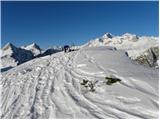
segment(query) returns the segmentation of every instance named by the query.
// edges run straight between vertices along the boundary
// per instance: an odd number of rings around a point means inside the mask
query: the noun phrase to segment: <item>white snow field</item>
[[[1,85],[2,87],[1,114],[1,118],[71,118],[139,118],[158,118],[158,111],[159,106],[158,101],[158,69],[144,67],[129,59],[125,54],[123,50],[115,50],[111,47],[91,47],[87,48],[83,48],[79,50],[68,53],[61,52],[40,58],[37,58],[22,64],[2,73]],[[113,77],[122,80],[111,85],[106,84],[106,81],[105,77]],[[86,80],[94,86],[94,90],[92,92],[91,87],[82,85],[82,80]]]

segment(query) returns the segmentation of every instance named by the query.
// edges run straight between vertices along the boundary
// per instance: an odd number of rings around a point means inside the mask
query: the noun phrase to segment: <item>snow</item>
[[[18,64],[22,64],[22,63],[30,60],[33,59],[33,58],[41,53],[41,51],[40,47],[36,44],[34,43],[24,47],[24,46],[19,48],[10,43],[7,43],[1,50],[1,64],[0,68],[4,71],[13,67],[17,66]]]
[[[115,48],[124,50],[128,53],[130,58],[134,59],[136,58],[143,53],[143,52],[152,47],[158,46],[159,42],[158,37],[141,36],[138,36],[134,34],[126,33],[121,36],[114,36],[110,33],[107,33],[105,34],[101,37],[97,38],[93,40],[92,40],[83,46],[91,47],[96,46],[110,46],[115,47]],[[107,37],[107,35],[111,36],[113,37]]]
[[[41,54],[41,49],[36,43],[32,43],[32,44],[22,47],[21,48],[31,51],[33,54],[35,56],[39,54]]]
[[[106,33],[101,37],[104,38],[112,38],[114,36],[110,33]]]
[[[134,34],[126,33],[120,36],[116,36],[111,34],[112,33],[106,33],[101,37],[97,38],[93,40],[92,40],[86,44],[79,46],[71,46],[71,50],[77,50],[81,48],[97,46],[110,46],[116,48],[114,49],[123,50],[129,55],[127,56],[136,61],[140,63],[147,65],[148,63],[146,60],[150,61],[150,64],[148,66],[158,68],[159,55],[157,54],[158,56],[156,56],[156,60],[155,61],[152,54],[153,53],[148,50],[152,48],[158,47],[158,42],[159,44],[158,37],[156,37],[150,36],[152,37],[146,36],[138,36]],[[25,46],[19,48],[10,43],[8,43],[0,50],[1,54],[1,68],[4,71],[11,69],[13,67],[17,66],[17,65],[27,61],[35,58],[36,57],[42,57],[48,55],[54,54],[54,53],[62,51],[63,46],[54,46],[45,50],[41,50],[41,48],[35,43]],[[147,55],[147,54],[151,54],[152,55]]]
[[[2,48],[2,52],[1,56],[9,55],[13,53],[13,52],[16,48],[13,44],[9,43],[8,43]]]
[[[158,118],[158,69],[144,67],[130,60],[125,54],[123,50],[114,50],[114,48],[101,46],[102,47],[85,47],[82,49],[68,53],[61,52],[39,58],[34,59],[2,73],[1,85],[2,89],[1,105],[2,111],[1,118],[49,118],[122,118]],[[121,81],[108,86],[105,82],[105,76],[113,76],[122,80]],[[96,91],[92,92],[81,84],[83,79],[87,80],[94,85]]]

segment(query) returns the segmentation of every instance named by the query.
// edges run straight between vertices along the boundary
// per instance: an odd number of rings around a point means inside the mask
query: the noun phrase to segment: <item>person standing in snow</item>
[[[65,45],[64,48],[63,48],[65,53],[70,51],[70,49],[69,45]]]

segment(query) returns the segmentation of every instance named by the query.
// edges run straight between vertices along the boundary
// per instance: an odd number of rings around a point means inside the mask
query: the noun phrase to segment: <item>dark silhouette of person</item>
[[[69,52],[70,47],[68,46],[70,45],[65,45],[64,48],[64,52]]]

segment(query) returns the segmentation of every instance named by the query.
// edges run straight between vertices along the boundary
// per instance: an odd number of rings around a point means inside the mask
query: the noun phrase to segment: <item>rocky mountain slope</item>
[[[21,48],[31,51],[34,56],[36,56],[42,53],[40,52],[42,51],[40,47],[35,43],[32,43],[32,44],[25,46],[21,47]]]
[[[2,48],[1,53],[2,53],[1,56],[1,67],[4,68],[17,66],[17,65],[25,62],[29,60],[33,59],[34,56],[33,55],[31,51],[20,48],[15,47],[13,44],[9,43],[7,44]]]
[[[33,59],[35,58],[44,56],[53,54],[54,53],[62,51],[63,50],[61,50],[57,48],[48,48],[45,50],[43,50],[35,43],[25,46],[19,47],[14,46],[12,43],[7,43],[1,50],[1,72],[8,70],[18,65]]]

